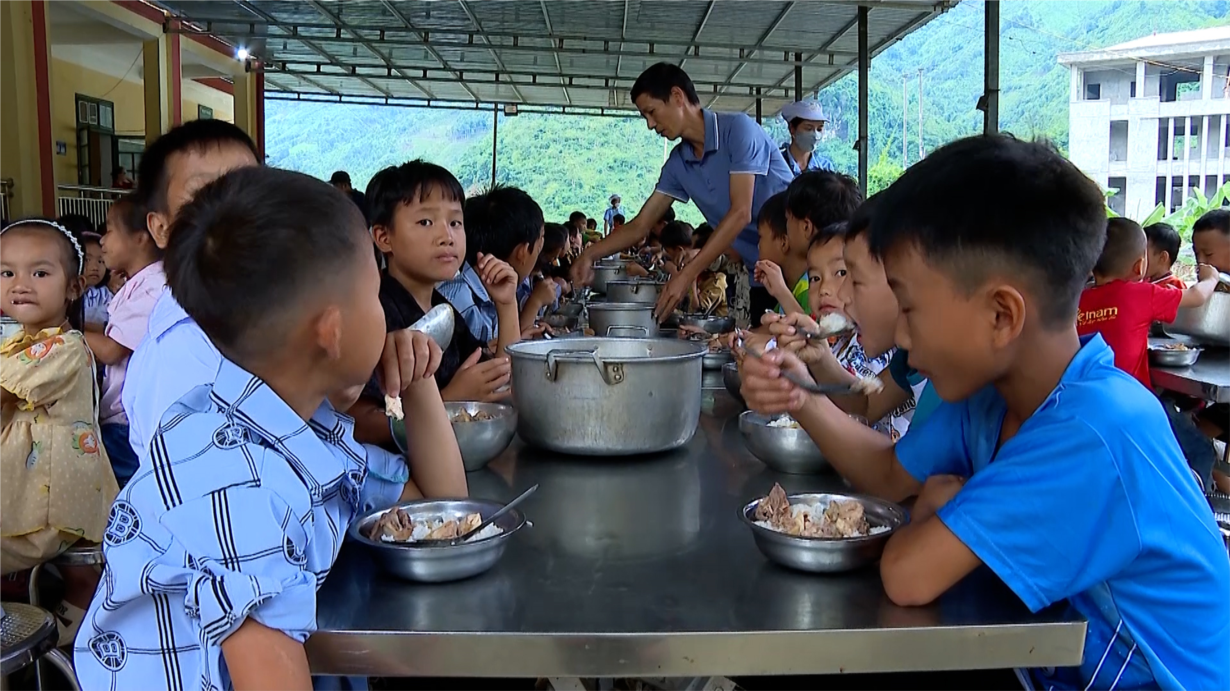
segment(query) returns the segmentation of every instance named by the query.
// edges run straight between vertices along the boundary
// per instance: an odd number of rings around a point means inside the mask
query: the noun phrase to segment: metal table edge
[[[1081,619],[975,626],[936,626],[755,632],[690,632],[639,634],[467,632],[335,631],[316,632],[306,644],[313,673],[335,675],[431,676],[446,677],[524,677],[729,676],[798,675],[1076,666],[1082,662],[1087,623]],[[951,653],[959,645],[961,655]]]

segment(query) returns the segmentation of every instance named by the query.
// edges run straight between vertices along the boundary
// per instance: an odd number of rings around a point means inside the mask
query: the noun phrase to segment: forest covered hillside
[[[1100,48],[1151,34],[1230,24],[1230,0],[1004,0],[1001,5],[1001,128],[1023,137],[1047,137],[1066,150],[1068,134],[1068,72],[1055,61],[1058,54]],[[348,170],[360,190],[373,173],[386,166],[421,157],[450,168],[469,192],[483,189],[491,182],[492,113],[360,105],[322,104],[269,100],[266,105],[266,145],[269,163],[326,178],[335,170]],[[541,203],[549,219],[563,219],[575,208],[597,218],[611,193],[620,193],[630,214],[653,189],[664,154],[663,141],[646,128],[642,119],[523,114],[499,119],[498,182],[523,187]],[[923,141],[926,150],[981,130],[981,113],[974,108],[982,91],[983,3],[966,0],[877,56],[872,64],[870,91],[870,187],[874,190],[892,180],[902,170],[902,80],[908,78],[909,162],[918,158],[918,76],[921,69],[923,84]],[[857,89],[852,73],[818,95],[831,121],[820,150],[848,174],[856,172]],[[785,125],[775,117],[764,124],[779,142],[787,140]],[[685,220],[700,221],[699,213],[692,207],[680,210]]]

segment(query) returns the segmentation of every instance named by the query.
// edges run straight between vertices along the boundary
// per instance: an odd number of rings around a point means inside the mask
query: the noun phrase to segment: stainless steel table
[[[1230,349],[1214,347],[1205,347],[1204,351],[1195,364],[1189,367],[1175,368],[1150,367],[1151,376],[1154,386],[1178,393],[1204,400],[1222,403],[1230,403]],[[1175,339],[1163,338],[1150,338],[1150,344],[1175,342]]]
[[[318,596],[318,631],[306,644],[313,673],[400,676],[527,677],[648,677],[801,674],[1075,665],[1081,662],[1086,623],[1051,610],[1033,616],[988,570],[978,571],[930,607],[900,609],[887,599],[875,567],[834,577],[795,573],[766,562],[737,516],[738,507],[780,481],[788,491],[818,491],[842,486],[838,476],[785,476],[772,473],[747,453],[737,427],[738,405],[724,392],[707,391],[699,431],[685,449],[655,457],[607,462],[558,456],[523,447],[519,440],[487,469],[469,475],[471,494],[506,501],[536,482],[541,489],[521,507],[534,525],[514,537],[503,560],[492,571],[468,581],[434,586],[405,583],[380,573],[357,545],[347,545]]]

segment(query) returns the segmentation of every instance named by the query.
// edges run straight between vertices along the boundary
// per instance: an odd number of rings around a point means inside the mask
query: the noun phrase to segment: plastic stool
[[[4,603],[3,608],[4,615],[0,622],[0,675],[8,676],[44,658],[60,671],[74,691],[81,691],[71,662],[65,654],[55,648],[57,637],[57,626],[54,617],[47,611],[35,606],[18,603]]]

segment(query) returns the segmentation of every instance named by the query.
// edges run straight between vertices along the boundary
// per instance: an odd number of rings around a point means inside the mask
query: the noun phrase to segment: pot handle
[[[555,381],[558,373],[558,365],[559,361],[578,362],[592,362],[597,368],[606,384],[613,385],[621,383],[624,379],[623,365],[618,363],[608,365],[598,354],[596,349],[559,349],[550,351],[547,355],[545,375],[548,381]]]
[[[646,327],[638,325],[612,325],[607,328],[606,334],[609,338],[615,330],[629,330],[642,333],[645,337],[649,337],[649,329]]]

